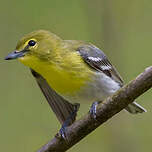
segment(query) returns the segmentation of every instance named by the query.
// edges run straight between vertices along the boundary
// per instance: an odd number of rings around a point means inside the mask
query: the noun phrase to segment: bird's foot
[[[66,131],[67,127],[71,125],[73,123],[72,120],[75,120],[78,110],[80,106],[80,104],[76,103],[75,105],[75,109],[74,110],[64,122],[62,125],[61,130],[60,128],[59,133],[60,137],[61,137],[66,140]]]
[[[97,117],[96,113],[97,107],[100,102],[96,101],[97,102],[93,102],[93,104],[92,104],[90,109],[89,112],[91,116],[93,119],[97,120],[96,117]]]
[[[66,139],[66,128],[68,127],[63,124],[60,130],[59,129],[59,134],[61,138]]]

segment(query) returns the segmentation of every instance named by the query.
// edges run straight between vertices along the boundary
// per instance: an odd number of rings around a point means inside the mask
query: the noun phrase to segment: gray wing
[[[76,103],[77,104],[72,104],[67,101],[62,97],[55,92],[48,84],[44,78],[39,74],[33,70],[31,69],[32,74],[35,78],[40,88],[48,102],[53,111],[56,115],[61,124],[63,124],[65,120],[69,119],[70,114],[73,113],[76,109],[77,111],[80,105]],[[73,123],[74,122],[76,117],[70,117],[71,121],[69,125]]]
[[[123,86],[123,81],[119,74],[114,67],[108,60],[104,53],[98,48],[93,45],[84,45],[86,46],[79,47],[77,50],[82,57],[85,62],[92,68],[97,71],[105,73],[106,75],[110,77],[114,80],[119,83],[120,86]],[[142,113],[142,112],[146,112],[146,109],[145,109],[141,106],[135,102],[129,104],[125,109],[129,112],[133,114]]]
[[[113,79],[114,80],[120,84],[121,87],[123,85],[123,81],[121,77],[117,71],[116,70],[114,66],[112,66],[112,65],[109,61],[104,53],[98,48],[93,45],[85,45],[83,46],[78,48],[77,51],[79,51],[80,54],[85,62],[91,67],[95,70],[102,72]]]

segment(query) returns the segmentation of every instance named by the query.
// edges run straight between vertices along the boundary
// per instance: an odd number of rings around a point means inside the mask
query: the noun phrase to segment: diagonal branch
[[[136,98],[145,92],[152,87],[152,66],[146,68],[145,71],[138,76],[128,84],[114,94],[113,96],[109,97],[100,104],[99,105],[97,111],[97,121],[93,120],[88,113],[84,117],[77,121],[67,128],[66,136],[68,140],[69,141],[66,141],[59,137],[55,137],[40,149],[38,152],[63,152],[67,150],[74,145],[79,142],[79,141],[90,133],[103,123],[126,107],[129,103],[133,102]]]

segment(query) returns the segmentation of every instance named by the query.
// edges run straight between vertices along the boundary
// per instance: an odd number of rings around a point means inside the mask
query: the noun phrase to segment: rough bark
[[[40,152],[63,152],[67,150],[74,145],[79,142],[79,141],[90,133],[113,116],[119,112],[126,107],[129,103],[133,102],[136,98],[145,92],[152,87],[152,66],[146,68],[144,72],[139,75],[133,80],[126,85],[112,96],[106,99],[100,104],[99,105],[97,111],[97,120],[92,119],[88,113],[84,117],[77,121],[67,128],[66,133],[67,141],[63,140],[62,138],[58,136],[55,137],[51,140],[39,150],[37,151]]]

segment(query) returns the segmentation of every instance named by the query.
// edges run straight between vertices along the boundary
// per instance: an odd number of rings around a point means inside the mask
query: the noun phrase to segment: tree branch
[[[77,121],[67,128],[66,133],[67,141],[64,140],[60,137],[55,137],[40,149],[38,152],[64,152],[77,143],[83,138],[94,130],[99,126],[105,122],[110,118],[123,109],[130,103],[132,102],[139,96],[145,92],[152,87],[152,66],[151,66],[147,68],[146,67],[145,71],[138,76],[128,84],[114,94],[113,96],[109,97],[100,104],[99,105],[97,111],[97,121],[91,118],[89,114],[86,114],[84,117]]]

